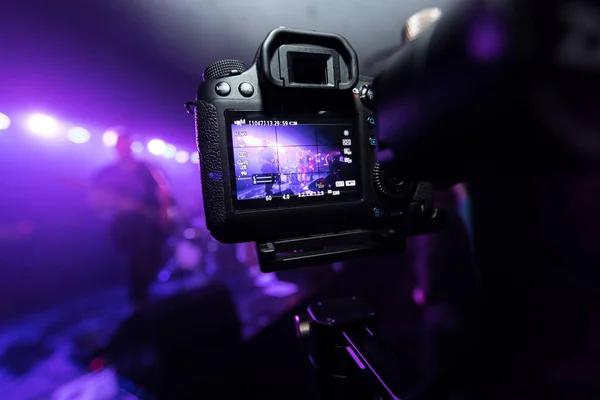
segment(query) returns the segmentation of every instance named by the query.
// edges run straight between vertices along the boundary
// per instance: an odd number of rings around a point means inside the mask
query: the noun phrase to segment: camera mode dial
[[[389,199],[399,199],[404,198],[411,193],[414,186],[413,184],[399,178],[398,174],[391,168],[383,168],[376,162],[373,168],[373,181],[376,188],[380,194]]]
[[[213,79],[223,78],[230,76],[239,75],[244,72],[245,72],[247,68],[243,62],[236,60],[222,60],[214,63],[210,65],[204,70],[203,75],[203,80],[206,81]]]

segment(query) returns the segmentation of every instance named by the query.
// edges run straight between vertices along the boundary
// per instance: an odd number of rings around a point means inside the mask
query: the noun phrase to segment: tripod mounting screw
[[[305,315],[297,315],[294,317],[295,323],[295,329],[296,335],[298,339],[302,339],[307,337],[310,335],[311,327],[311,320]]]

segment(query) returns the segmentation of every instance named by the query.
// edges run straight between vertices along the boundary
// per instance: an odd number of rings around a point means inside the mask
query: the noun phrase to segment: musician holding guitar
[[[129,257],[130,271],[130,297],[137,309],[144,307],[148,301],[148,289],[163,265],[163,251],[166,241],[172,232],[174,203],[168,183],[163,173],[156,166],[135,159],[131,147],[131,140],[125,129],[118,129],[119,136],[116,146],[118,160],[113,164],[103,168],[92,179],[90,194],[91,205],[101,214],[111,218],[110,235],[118,251]]]
[[[308,150],[306,158],[306,164],[308,172],[310,181],[311,183],[314,179],[315,165],[315,157],[312,152],[312,150]]]
[[[262,148],[259,152],[259,161],[261,164],[261,174],[273,174],[278,173],[277,157],[276,153],[274,149],[268,146],[268,141],[264,140],[262,142]],[[266,196],[272,195],[273,183],[269,183],[265,185]]]

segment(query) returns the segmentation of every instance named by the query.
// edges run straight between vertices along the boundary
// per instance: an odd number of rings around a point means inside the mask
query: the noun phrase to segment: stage
[[[82,390],[91,393],[92,399],[114,398],[116,374],[105,369],[100,373],[89,374],[94,369],[102,369],[104,361],[91,358],[93,351],[99,347],[106,346],[119,327],[132,313],[125,287],[115,287],[79,298],[59,306],[16,319],[2,326],[0,330],[0,398],[7,400],[83,398]],[[285,275],[287,280],[296,284],[299,289],[297,293],[285,296],[285,282],[276,281],[259,288],[242,273],[234,275],[234,279],[210,276],[199,272],[171,278],[168,282],[156,282],[151,290],[157,309],[175,300],[179,305],[166,305],[180,309],[187,307],[197,308],[198,304],[191,306],[185,304],[196,300],[189,300],[209,286],[218,285],[230,293],[239,322],[242,342],[247,342],[287,312],[336,279],[337,273],[330,267],[289,272]],[[201,300],[200,307],[224,307],[211,301]],[[127,377],[120,377],[120,390],[126,385],[130,392],[136,392],[127,383]],[[289,337],[294,335],[290,323]],[[178,340],[175,332],[170,340]],[[74,389],[79,394],[72,398]],[[277,290],[279,284],[284,290]]]

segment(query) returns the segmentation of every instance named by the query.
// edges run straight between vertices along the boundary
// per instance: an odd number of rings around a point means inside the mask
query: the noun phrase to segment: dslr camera
[[[360,76],[357,55],[347,40],[340,35],[280,27],[270,32],[258,50],[253,64],[248,68],[242,62],[234,60],[218,61],[205,69],[196,100],[185,105],[189,112],[194,112],[207,227],[214,238],[223,243],[257,242],[261,270],[268,272],[364,256],[384,251],[403,251],[406,236],[430,230],[437,214],[433,206],[433,186],[427,182],[409,182],[399,179],[398,171],[380,166],[376,160],[376,95],[371,86],[372,78]]]

